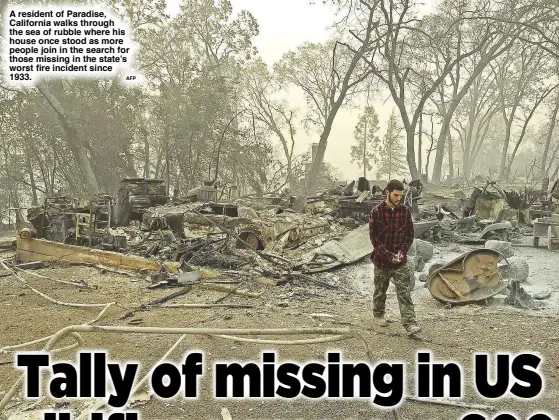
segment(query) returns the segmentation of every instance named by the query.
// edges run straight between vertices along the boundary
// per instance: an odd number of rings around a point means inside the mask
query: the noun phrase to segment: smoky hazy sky
[[[230,0],[234,9],[234,16],[241,10],[247,10],[256,18],[261,33],[253,40],[262,58],[271,67],[285,53],[305,42],[323,42],[331,37],[332,33],[329,28],[335,20],[335,7],[323,4],[322,0],[315,0],[313,5],[309,0]],[[351,109],[342,109],[337,116],[329,139],[325,160],[336,167],[344,179],[355,179],[361,175],[362,171],[357,165],[350,162],[350,147],[354,140],[354,128],[365,101],[362,105]],[[379,113],[380,125],[379,136],[383,136],[390,113],[395,108],[391,99],[385,95],[371,98],[371,103]],[[309,149],[310,144],[319,140],[319,134],[315,132],[307,133],[301,128],[297,134],[296,153],[302,153]],[[288,100],[293,107],[304,108],[305,103],[301,94],[291,88]],[[179,10],[180,0],[168,0],[168,11],[172,16]],[[435,0],[425,0],[423,12],[430,9]],[[405,155],[404,145],[401,153]]]

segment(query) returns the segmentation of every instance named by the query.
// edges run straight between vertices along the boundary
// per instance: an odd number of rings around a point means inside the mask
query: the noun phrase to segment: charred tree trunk
[[[447,131],[448,152],[448,157],[449,173],[450,179],[454,179],[454,169],[453,154],[453,150],[452,137],[450,131]]]
[[[407,147],[407,151],[406,156],[410,172],[411,178],[414,179],[419,179],[419,171],[415,159],[415,125],[406,130],[407,136],[406,135],[407,143],[406,141]]]
[[[543,177],[548,174],[550,168],[546,168],[547,164],[547,157],[549,152],[549,148],[551,143],[552,135],[555,128],[557,115],[559,111],[559,96],[558,96],[555,103],[555,106],[552,112],[552,115],[550,119],[550,125],[546,137],[546,141],[544,149],[542,156],[541,171],[540,175]]]
[[[362,81],[369,75],[369,72],[364,73],[355,81],[351,81],[352,76],[358,64],[370,47],[371,34],[373,30],[373,13],[371,9],[369,16],[367,31],[361,46],[354,53],[350,63],[344,75],[338,94],[337,99],[335,96],[336,92],[333,90],[330,94],[330,100],[331,108],[325,121],[324,128],[321,134],[315,159],[312,164],[310,173],[306,188],[306,192],[307,196],[313,195],[316,191],[320,175],[322,174],[324,157],[328,139],[331,131],[334,120],[345,99],[348,92],[353,86]],[[415,156],[411,155],[413,160],[415,166]],[[333,55],[335,58],[335,51],[336,47],[334,47]],[[333,66],[332,71],[335,71]]]
[[[144,162],[143,177],[147,179],[150,178],[150,151],[148,131],[145,123],[143,115],[140,116],[141,125],[140,132],[143,139],[144,147]]]
[[[367,174],[367,165],[368,163],[366,158],[367,148],[366,149],[367,141],[367,118],[365,118],[364,125],[364,131],[363,152],[363,176],[366,180]]]
[[[323,168],[324,156],[329,135],[330,134],[334,119],[341,105],[341,101],[334,104],[328,117],[323,131],[320,138],[316,155],[312,165],[307,186],[307,195],[312,195],[316,192],[320,178],[323,173]]]
[[[168,113],[165,109],[165,120],[164,143],[165,163],[166,177],[167,195],[169,194],[170,182],[170,152],[169,148],[170,132]]]
[[[425,170],[425,174],[426,174],[430,173],[428,171],[430,159],[431,154],[434,149],[433,147],[434,141],[434,124],[432,115],[430,116],[431,124],[430,145],[427,151],[426,161]]]
[[[422,166],[422,141],[423,113],[421,113],[419,119],[419,123],[418,144],[418,151],[417,162],[419,172],[419,176],[421,176]]]
[[[556,180],[559,173],[559,164],[558,164],[555,169],[555,170],[552,175],[550,179],[550,180],[554,181]]]
[[[31,162],[30,152],[28,148],[25,154],[25,162],[27,171],[29,176],[32,198],[32,204],[33,206],[37,206],[38,204],[37,189],[35,181],[35,178]]]
[[[39,166],[39,170],[42,181],[45,187],[45,194],[48,196],[52,194],[50,188],[51,181],[50,180],[50,174],[48,170],[46,170],[45,165],[39,157],[37,160]]]
[[[161,173],[161,168],[163,159],[164,147],[162,143],[158,149],[157,158],[155,169],[155,178],[161,178],[162,174]]]
[[[510,141],[511,131],[513,120],[514,110],[509,120],[508,117],[507,119],[505,110],[503,110],[503,117],[505,121],[505,135],[502,148],[499,169],[499,176],[502,180],[505,176],[505,169],[507,164],[508,154],[508,148]]]
[[[128,143],[125,147],[124,153],[126,160],[126,175],[127,177],[136,178],[137,174],[134,163],[134,157],[130,150],[129,144]]]

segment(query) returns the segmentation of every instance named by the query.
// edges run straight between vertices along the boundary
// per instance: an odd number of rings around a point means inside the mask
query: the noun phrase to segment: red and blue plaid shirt
[[[391,208],[384,201],[373,208],[370,214],[369,224],[370,238],[374,249],[370,258],[374,265],[378,267],[387,269],[398,268],[407,262],[407,253],[414,239],[414,232],[412,216],[410,210],[405,205],[401,204]],[[403,260],[399,263],[393,264],[392,259],[401,251],[404,256]]]

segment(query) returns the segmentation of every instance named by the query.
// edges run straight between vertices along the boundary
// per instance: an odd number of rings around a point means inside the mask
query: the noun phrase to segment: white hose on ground
[[[0,264],[5,270],[9,272],[21,282],[23,285],[39,295],[52,302],[63,306],[80,307],[106,307],[115,304],[116,302],[96,304],[92,304],[70,303],[58,301],[50,297],[34,288],[28,284],[26,280],[20,277],[16,272],[12,270],[7,266],[3,260],[0,260]]]
[[[80,413],[76,420],[84,420],[92,412],[97,411],[107,404],[107,400],[103,399],[98,401],[90,408],[81,412]],[[171,354],[186,337],[187,335],[185,334],[180,337],[168,351],[163,355],[157,363],[158,364],[162,362],[168,358]],[[133,397],[138,391],[148,380],[150,376],[151,369],[138,383],[131,391],[130,396]]]
[[[45,346],[43,351],[50,351],[57,342],[69,334],[85,333],[105,332],[106,333],[137,333],[160,334],[203,335],[223,335],[227,336],[234,335],[324,335],[344,336],[346,338],[358,338],[364,342],[367,350],[367,355],[371,356],[365,339],[348,328],[311,328],[289,329],[247,329],[203,328],[181,328],[116,326],[96,326],[85,324],[65,327],[52,336]],[[25,374],[23,373],[13,386],[4,396],[0,402],[0,412],[4,409],[19,389],[24,381]],[[163,358],[165,358],[183,339],[182,337]],[[147,378],[144,378],[138,385],[143,384]],[[103,401],[94,405],[102,404],[101,407],[106,403]],[[77,420],[83,418],[81,415]],[[292,344],[299,344],[297,341]],[[139,388],[137,386],[134,391]]]
[[[54,278],[37,273],[35,273],[29,270],[22,269],[14,266],[14,270],[39,278],[56,282],[60,283],[74,286],[78,287],[93,288],[92,286],[84,282],[83,283],[79,282],[67,281]]]
[[[28,342],[23,343],[10,346],[0,347],[0,354],[12,354],[16,353],[14,350],[31,346],[31,345],[46,342],[51,339],[53,335],[45,337],[39,339]],[[100,319],[105,313],[114,303],[109,303],[97,316],[97,317],[87,323],[87,325],[91,325]],[[75,342],[74,344],[66,347],[54,350],[50,353],[53,354],[60,353],[60,352],[73,349],[79,347]]]

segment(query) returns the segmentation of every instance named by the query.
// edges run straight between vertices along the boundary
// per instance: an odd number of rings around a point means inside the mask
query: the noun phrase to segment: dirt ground
[[[26,276],[30,285],[58,300],[76,303],[98,303],[117,302],[95,325],[128,326],[235,328],[350,328],[363,336],[371,349],[373,361],[398,360],[407,362],[407,396],[415,396],[414,371],[417,350],[431,350],[436,361],[459,361],[464,369],[464,404],[481,404],[517,414],[522,420],[535,412],[546,412],[559,416],[559,329],[558,324],[559,292],[559,254],[548,251],[521,246],[515,248],[516,253],[527,259],[531,270],[527,292],[549,290],[552,296],[544,302],[547,308],[537,311],[517,309],[504,305],[502,295],[492,299],[487,304],[448,308],[433,299],[419,280],[412,294],[419,322],[423,329],[422,340],[412,340],[406,336],[400,323],[393,286],[389,289],[387,318],[391,321],[388,328],[374,328],[372,322],[372,265],[366,260],[354,265],[322,276],[323,280],[340,284],[344,290],[331,290],[302,282],[280,286],[266,286],[259,283],[243,282],[238,289],[264,292],[260,299],[231,295],[195,288],[172,303],[220,303],[252,305],[250,308],[159,308],[148,310],[135,310],[138,305],[170,294],[177,289],[147,290],[149,283],[140,275],[132,277],[111,273],[102,273],[96,268],[50,268],[37,271],[57,279],[84,281],[99,288],[82,288]],[[215,337],[193,335],[187,337],[171,355],[169,359],[180,362],[184,353],[194,350],[204,350],[206,372],[201,381],[200,396],[197,401],[145,399],[133,404],[143,419],[222,418],[222,408],[227,408],[233,419],[394,419],[392,412],[375,408],[366,400],[311,400],[302,398],[294,400],[217,400],[213,398],[212,367],[216,360],[259,361],[261,350],[277,350],[278,359],[299,361],[324,360],[327,350],[340,349],[345,360],[363,360],[367,357],[362,343],[354,339],[331,343],[294,346],[237,342]],[[51,335],[66,326],[88,322],[97,316],[100,308],[79,308],[56,305],[26,288],[13,276],[0,277],[0,346],[12,345]],[[546,387],[542,397],[532,401],[521,401],[506,397],[495,402],[478,397],[473,387],[472,354],[477,351],[515,353],[529,351],[540,353],[544,358],[542,370]],[[86,349],[108,349],[110,358],[117,361],[138,360],[142,363],[141,377],[163,356],[180,336],[174,335],[83,333]],[[398,412],[401,419],[459,419],[471,409],[406,400]],[[47,398],[34,407],[20,393],[12,400],[0,419],[42,418],[38,410],[55,407]],[[19,372],[13,367],[11,354],[0,357],[0,398],[4,395],[18,378]],[[471,248],[444,243],[436,246],[434,259],[449,260]],[[56,406],[72,410],[76,416],[89,404],[72,402],[69,406],[60,403]],[[74,360],[75,350],[59,353],[57,359]],[[284,339],[299,339],[304,337],[289,336]],[[39,349],[41,344],[27,349]],[[221,280],[232,279],[222,275]]]

